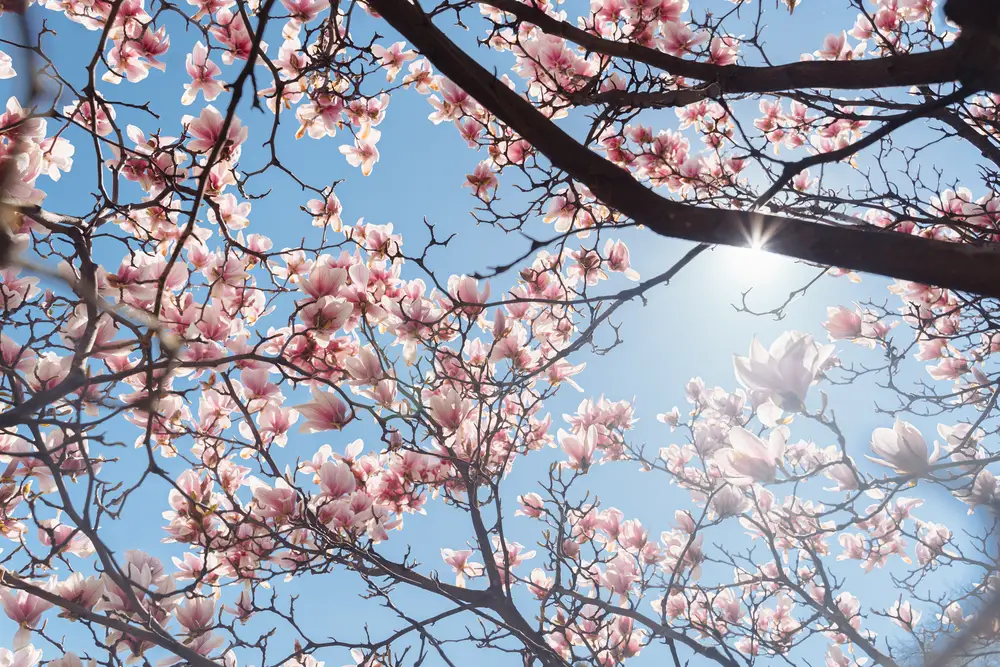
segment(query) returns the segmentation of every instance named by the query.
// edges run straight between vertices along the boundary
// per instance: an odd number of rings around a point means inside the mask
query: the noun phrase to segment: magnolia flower
[[[887,614],[896,624],[905,629],[910,630],[915,629],[921,617],[921,613],[917,610],[913,609],[909,601],[902,601],[897,600],[887,612]]]
[[[334,498],[339,498],[354,492],[357,481],[350,467],[346,463],[328,461],[323,464],[318,473],[320,485],[325,495]]]
[[[363,175],[367,176],[371,174],[375,163],[379,160],[379,152],[376,145],[381,136],[379,131],[366,126],[356,137],[353,145],[344,145],[339,148],[340,152],[345,155],[348,163],[352,166],[361,168]]]
[[[868,456],[870,460],[893,469],[900,474],[922,474],[940,457],[940,445],[935,443],[933,451],[929,457],[927,443],[917,428],[910,424],[897,419],[892,429],[878,428],[873,432],[871,445],[872,449],[879,458]]]
[[[42,615],[45,611],[54,605],[23,590],[12,590],[5,588],[0,588],[0,602],[6,615],[19,626],[14,638],[14,648],[18,649],[28,646],[31,628],[38,626]]]
[[[327,430],[340,430],[354,418],[352,409],[333,392],[325,392],[313,387],[312,392],[313,401],[309,403],[293,406],[306,420],[300,427],[299,432],[310,433]]]
[[[757,482],[769,483],[775,480],[776,473],[784,454],[788,433],[787,429],[780,427],[772,430],[767,443],[742,427],[734,427],[729,434],[729,441],[732,447],[715,452],[715,460],[721,471],[728,481],[739,486],[745,486]]]
[[[19,647],[15,647],[15,651],[5,648],[0,648],[0,667],[33,667],[38,664],[42,656],[42,651],[29,644]],[[57,664],[54,660],[51,664]]]
[[[813,384],[831,359],[834,349],[832,345],[818,345],[809,334],[798,332],[785,332],[766,350],[755,337],[748,357],[735,357],[734,362],[736,377],[747,389],[759,391],[771,398],[774,403],[784,410],[791,411],[801,410],[809,387]]]
[[[569,458],[562,466],[583,472],[587,471],[592,463],[596,448],[598,435],[596,426],[592,425],[582,434],[576,434],[560,429],[557,434],[559,445]]]
[[[739,489],[729,484],[723,486],[713,494],[709,503],[709,507],[718,517],[723,518],[741,514],[748,508],[749,503],[743,492]]]
[[[952,602],[944,608],[943,613],[937,616],[944,626],[951,626],[958,627],[964,624],[970,618],[963,615],[963,611],[959,602]]]
[[[472,410],[471,400],[462,397],[456,389],[449,389],[441,393],[433,396],[428,400],[428,410],[434,421],[447,431],[456,431]]]
[[[0,52],[0,79],[7,79],[15,77],[16,73],[12,65],[12,58],[7,54],[1,51]]]
[[[195,100],[199,91],[203,93],[206,101],[213,101],[224,91],[224,84],[214,78],[222,73],[220,67],[208,58],[208,50],[202,42],[198,41],[190,54],[187,55],[186,70],[193,81],[184,84],[185,93],[182,97],[182,104],[186,106],[192,104]]]
[[[456,585],[460,587],[465,587],[465,577],[475,578],[483,575],[484,567],[481,563],[469,562],[469,558],[475,553],[471,550],[458,550],[458,551],[442,548],[441,553],[443,560],[455,570],[456,574]]]
[[[855,310],[851,310],[842,306],[827,308],[827,321],[823,323],[823,327],[828,331],[831,340],[852,340],[862,336],[862,315]]]

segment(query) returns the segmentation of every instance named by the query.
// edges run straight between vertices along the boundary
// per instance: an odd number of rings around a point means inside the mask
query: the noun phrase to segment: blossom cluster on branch
[[[15,629],[0,666],[152,665],[312,667],[347,658],[366,667],[458,663],[452,651],[487,649],[510,664],[611,666],[648,660],[738,667],[766,660],[829,666],[969,663],[993,656],[1000,609],[998,421],[1000,154],[997,12],[949,0],[946,21],[933,0],[844,0],[841,14],[851,22],[779,66],[769,55],[767,21],[799,22],[810,2],[598,0],[577,8],[545,0],[443,0],[433,7],[404,0],[40,0],[0,5],[16,35],[0,38],[0,77],[14,85],[0,122],[0,605]],[[735,357],[730,385],[714,387],[695,377],[682,387],[688,405],[658,414],[661,441],[649,447],[633,435],[641,411],[663,409],[661,395],[622,400],[590,387],[586,354],[616,354],[628,334],[627,303],[648,300],[717,244],[767,250],[815,265],[816,277],[764,314],[739,304],[744,313],[781,316],[817,283],[875,273],[894,279],[863,303],[822,305],[813,331],[790,330]],[[375,174],[387,141],[406,142],[384,120],[416,105],[418,130],[456,141],[469,163],[463,183],[476,221],[531,240],[519,258],[480,255],[483,273],[446,275],[434,265],[454,238],[430,222],[348,222],[366,203],[344,198],[340,182]],[[393,620],[382,627],[316,630],[295,604],[310,592],[334,600],[347,595],[324,582],[343,571]],[[687,503],[639,520],[590,490],[595,477],[610,468],[680,490]],[[895,402],[876,406],[879,424],[857,442],[827,392],[872,380]],[[467,541],[436,546],[430,563],[410,550],[415,513],[446,517]],[[670,237],[685,253],[671,263],[639,256],[642,234]],[[138,521],[162,528],[162,545],[124,544],[116,531]],[[294,141],[338,146],[320,168],[295,160]],[[981,160],[978,178],[942,162],[938,143]],[[304,230],[290,235],[259,212],[275,201]],[[472,32],[488,55],[463,48],[448,21]],[[879,574],[895,595],[887,600],[858,581]],[[573,412],[551,413],[582,385],[588,392]],[[70,57],[53,46],[64,30],[74,46]],[[970,529],[947,517],[967,514],[979,522]],[[536,485],[515,487],[528,469]],[[433,603],[410,606],[407,592]]]

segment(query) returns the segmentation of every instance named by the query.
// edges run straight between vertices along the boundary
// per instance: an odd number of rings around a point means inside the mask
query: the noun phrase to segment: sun
[[[782,257],[766,250],[763,242],[755,241],[748,247],[732,249],[734,268],[741,273],[760,278],[771,276],[779,270],[782,264]]]

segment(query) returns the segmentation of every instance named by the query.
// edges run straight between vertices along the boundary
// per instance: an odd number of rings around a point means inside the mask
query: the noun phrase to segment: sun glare
[[[765,250],[763,242],[753,242],[750,247],[734,249],[735,270],[756,277],[761,278],[772,275],[779,267],[782,259],[778,256]]]

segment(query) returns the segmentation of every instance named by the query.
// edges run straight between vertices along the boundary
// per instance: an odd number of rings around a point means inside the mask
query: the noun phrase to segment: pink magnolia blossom
[[[186,71],[193,81],[184,85],[185,92],[181,100],[184,105],[189,105],[194,102],[199,91],[203,94],[206,101],[213,101],[224,91],[224,84],[214,79],[221,74],[221,69],[208,58],[208,50],[204,44],[199,41],[195,45],[192,51],[187,57]]]
[[[342,208],[341,202],[334,192],[330,190],[323,199],[313,199],[308,202],[307,209],[313,217],[312,224],[316,227],[325,227],[329,226],[334,232],[340,232],[342,228],[342,222],[341,218]]]
[[[353,493],[356,487],[356,479],[349,466],[342,462],[326,462],[320,468],[318,474],[320,485],[325,495],[331,498],[339,498]]]
[[[596,427],[592,425],[581,434],[573,433],[560,429],[557,436],[560,446],[568,457],[568,461],[564,462],[563,466],[582,472],[586,472],[593,462],[597,446],[598,433]]]
[[[462,186],[472,188],[474,195],[481,200],[488,202],[491,198],[491,191],[495,192],[499,184],[496,175],[491,168],[488,161],[483,161],[478,164],[472,174],[466,175],[466,182]]]
[[[354,145],[344,145],[339,148],[340,152],[345,155],[348,163],[354,167],[360,167],[363,175],[370,175],[375,164],[379,159],[379,152],[376,145],[382,135],[379,131],[366,126],[355,138]]]
[[[431,397],[428,403],[428,410],[434,421],[447,431],[456,431],[469,414],[472,407],[471,401],[462,397],[456,389],[449,389],[442,393]]]
[[[239,119],[234,116],[223,141],[222,133],[225,123],[225,118],[213,105],[206,105],[198,117],[186,116],[182,117],[182,123],[191,138],[187,145],[190,150],[197,153],[209,153],[222,140],[221,150],[219,154],[223,159],[238,159],[241,145],[248,137],[248,128],[243,127]]]
[[[402,51],[405,47],[405,42],[395,42],[388,48],[382,46],[378,44],[372,45],[372,55],[379,60],[382,67],[386,69],[386,79],[391,82],[396,78],[405,62],[416,59],[416,52],[411,50],[407,51]]]
[[[334,392],[312,388],[312,402],[293,406],[306,420],[299,428],[300,432],[310,433],[328,430],[340,430],[354,419],[353,410]]]
[[[441,554],[442,558],[447,564],[453,568],[456,574],[456,585],[460,587],[465,587],[466,578],[475,578],[484,575],[484,566],[480,563],[473,562],[469,560],[475,552],[471,550],[456,550],[441,548]]]
[[[7,616],[20,627],[15,634],[13,646],[17,649],[27,646],[32,629],[39,626],[42,614],[53,606],[52,603],[46,601],[25,591],[0,588],[0,602]]]
[[[39,664],[42,657],[42,651],[36,648],[31,644],[24,644],[19,646],[15,645],[13,651],[6,648],[0,648],[0,667],[34,667]],[[56,664],[57,661],[53,661],[47,664]],[[68,667],[76,667],[72,665]]]

